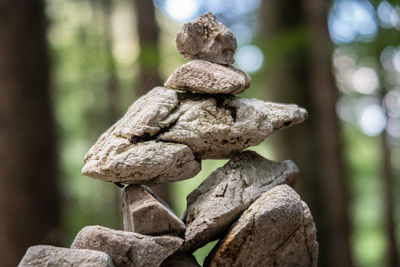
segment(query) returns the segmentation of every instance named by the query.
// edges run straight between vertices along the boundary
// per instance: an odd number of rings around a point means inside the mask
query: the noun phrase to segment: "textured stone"
[[[242,92],[250,86],[251,78],[244,72],[232,66],[225,66],[202,60],[193,60],[181,66],[174,71],[167,80],[164,85],[165,87],[170,88],[188,91],[192,91],[198,93],[221,94],[237,94]]]
[[[305,204],[300,198],[296,192],[287,185],[281,185],[275,187],[264,194],[258,199],[244,212],[236,223],[232,227],[224,239],[220,241],[211,253],[206,261],[206,266],[232,267],[239,266],[317,266],[318,243],[316,241],[316,230],[309,210]]]
[[[56,267],[59,266],[66,267],[71,266],[75,267],[79,266],[84,267],[96,266],[101,267],[115,267],[110,257],[106,254],[102,252],[98,251],[83,249],[75,249],[63,248],[45,245],[39,245],[37,246],[33,246],[28,249],[25,254],[18,266],[21,267],[27,267],[50,266]]]
[[[161,267],[200,267],[195,257],[190,253],[177,253],[173,255],[172,255],[165,260],[162,264]]]
[[[180,180],[194,177],[201,169],[201,165],[196,159],[190,148],[182,144],[154,141],[157,134],[176,120],[179,114],[174,112],[179,102],[176,91],[161,87],[156,87],[140,98],[130,106],[126,114],[100,137],[96,143],[89,151],[84,158],[85,164],[82,170],[82,174],[105,181],[132,184],[154,184]]]
[[[233,64],[234,60],[233,56],[237,47],[237,42],[235,37],[229,29],[216,19],[214,15],[209,12],[200,16],[193,22],[184,24],[180,30],[176,33],[176,46],[179,52],[186,58],[201,59],[221,64]]]
[[[87,249],[91,249],[105,252],[111,257],[116,267],[120,267],[127,266],[131,267],[140,266],[156,267],[160,266],[163,261],[171,255],[175,253],[181,245],[183,241],[181,238],[170,236],[153,237],[136,233],[120,231],[98,226],[86,226],[79,232],[71,246],[72,248]]]
[[[138,233],[146,235],[177,234],[183,233],[185,229],[185,225],[173,212],[163,200],[159,198],[146,186],[134,185],[130,185],[125,187],[122,194],[123,218],[124,226],[124,230]]]
[[[230,160],[227,164],[213,172],[201,185],[188,195],[187,200],[187,209],[183,215],[183,219],[186,224],[185,238],[185,242],[181,250],[185,251],[189,250],[191,251],[217,238],[228,229],[228,228],[251,203],[274,186],[285,183],[293,184],[298,171],[294,163],[290,161],[276,162],[270,161],[252,151],[244,151]]]
[[[199,155],[203,159],[230,158],[247,147],[259,144],[268,136],[277,131],[299,123],[305,120],[307,116],[306,110],[298,107],[297,105],[291,105],[273,103],[252,99],[240,98],[227,95],[213,96],[185,93],[187,94],[179,94],[181,103],[176,112],[180,114],[177,121],[166,131],[157,137],[161,140],[180,143],[188,145],[194,153]]]

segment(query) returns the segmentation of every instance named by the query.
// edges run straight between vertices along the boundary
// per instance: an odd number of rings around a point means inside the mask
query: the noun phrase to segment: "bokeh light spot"
[[[235,57],[238,67],[248,72],[254,72],[260,69],[263,64],[264,58],[264,56],[262,52],[257,46],[251,45],[248,45],[241,47],[237,52]]]
[[[180,22],[193,18],[196,14],[198,10],[199,6],[198,2],[195,0],[167,0],[165,4],[165,9],[168,15],[169,16],[173,19]]]

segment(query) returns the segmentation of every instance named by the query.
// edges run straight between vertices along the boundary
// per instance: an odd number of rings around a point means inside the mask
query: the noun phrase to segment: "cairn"
[[[291,161],[273,162],[252,151],[242,151],[248,147],[257,145],[274,132],[302,122],[307,116],[307,111],[297,106],[265,102],[255,99],[242,98],[234,96],[250,87],[251,80],[248,74],[232,66],[237,45],[235,36],[209,12],[190,23],[185,23],[176,36],[177,49],[185,57],[193,60],[177,68],[162,87],[154,88],[131,105],[125,115],[101,136],[84,158],[83,174],[103,181],[124,184],[122,196],[124,231],[115,230],[100,226],[86,226],[77,235],[70,249],[47,246],[33,246],[27,252],[19,266],[45,266],[62,262],[67,266],[200,266],[192,255],[193,251],[214,240],[220,240],[205,260],[204,266],[316,266],[318,250],[315,226],[309,209],[292,188],[299,168]],[[187,208],[181,219],[175,215],[165,202],[156,196],[147,186],[192,178],[200,171],[202,159],[231,159],[224,166],[216,170],[197,188],[187,196]]]

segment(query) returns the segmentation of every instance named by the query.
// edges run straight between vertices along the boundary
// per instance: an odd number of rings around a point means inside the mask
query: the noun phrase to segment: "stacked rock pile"
[[[68,266],[199,266],[192,254],[194,250],[214,240],[221,239],[205,260],[205,266],[316,266],[318,249],[315,226],[307,206],[290,186],[294,184],[298,169],[292,161],[273,162],[251,151],[242,151],[248,147],[259,144],[270,134],[301,122],[307,117],[307,112],[298,106],[265,102],[259,100],[241,98],[234,95],[249,88],[251,80],[246,73],[232,66],[237,45],[235,36],[209,12],[190,23],[185,23],[176,36],[177,49],[184,57],[195,59],[176,69],[162,87],[156,87],[133,103],[123,117],[102,135],[84,158],[83,174],[101,180],[125,185],[122,194],[124,231],[115,230],[100,226],[86,226],[78,233],[70,249],[45,246],[36,246],[29,249],[19,266],[36,266],[49,264],[53,262],[64,262]],[[177,217],[164,201],[159,198],[146,186],[192,178],[200,171],[202,159],[228,159],[229,162],[215,171],[187,197],[187,208],[181,219]]]

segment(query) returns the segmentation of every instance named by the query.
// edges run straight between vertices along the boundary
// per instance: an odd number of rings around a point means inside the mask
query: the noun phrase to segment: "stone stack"
[[[75,257],[77,263],[81,257],[91,261],[98,260],[97,266],[199,266],[192,254],[194,250],[214,240],[220,240],[206,259],[205,266],[316,266],[318,249],[315,226],[307,206],[290,186],[294,184],[298,169],[292,161],[273,162],[251,151],[242,151],[248,147],[259,144],[270,134],[306,120],[307,112],[298,106],[266,102],[255,99],[240,98],[235,95],[249,88],[251,80],[248,74],[232,66],[237,45],[235,36],[209,12],[190,23],[185,23],[176,36],[176,47],[182,55],[193,60],[177,68],[162,87],[154,88],[131,105],[125,115],[101,136],[84,158],[85,164],[81,173],[94,178],[125,185],[122,194],[124,231],[115,230],[100,226],[86,226],[78,234],[70,249],[39,246],[29,249],[19,266],[36,266],[42,255],[50,255],[46,259]],[[192,178],[200,171],[202,159],[231,159],[228,163],[216,170],[197,188],[187,198],[187,208],[181,219],[177,217],[164,201],[155,195],[147,186]]]

